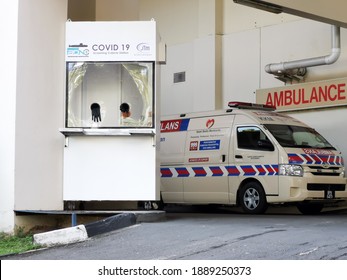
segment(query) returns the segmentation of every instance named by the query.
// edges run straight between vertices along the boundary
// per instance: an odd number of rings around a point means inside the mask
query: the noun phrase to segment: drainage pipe
[[[336,62],[339,57],[341,52],[340,45],[340,27],[336,26],[331,26],[331,51],[330,55],[318,57],[299,60],[288,62],[269,64],[265,66],[265,72],[272,74],[279,74],[286,71],[300,68],[316,66],[332,64],[332,63]]]

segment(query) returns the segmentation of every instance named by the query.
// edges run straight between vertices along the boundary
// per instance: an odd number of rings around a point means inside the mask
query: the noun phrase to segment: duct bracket
[[[282,71],[278,71],[277,73],[273,73],[273,74],[275,77],[277,79],[287,84],[288,83],[293,83],[293,81],[299,82],[302,81],[307,73],[307,69],[306,67],[303,67],[299,68]]]

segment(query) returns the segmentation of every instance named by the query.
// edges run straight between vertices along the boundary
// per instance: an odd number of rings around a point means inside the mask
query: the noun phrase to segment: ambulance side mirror
[[[260,150],[273,151],[274,151],[274,147],[272,143],[268,140],[258,140],[258,147]]]

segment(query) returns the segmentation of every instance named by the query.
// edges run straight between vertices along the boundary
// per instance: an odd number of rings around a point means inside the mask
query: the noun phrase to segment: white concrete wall
[[[260,62],[261,64],[260,55],[260,29],[252,29],[240,32],[237,32],[223,36],[223,50],[222,54],[223,62],[222,82],[223,88],[222,92],[223,98],[222,107],[227,108],[228,101],[238,101],[255,102],[255,90],[260,87],[260,77],[261,73]]]
[[[298,21],[285,23],[278,25],[269,26],[261,28],[261,44],[260,48],[261,52],[261,88],[265,88],[284,85],[283,83],[274,79],[272,75],[267,74],[264,70],[265,65],[271,63],[275,63],[302,59],[329,55],[331,52],[331,25],[310,20],[303,19]],[[345,66],[347,61],[347,33],[346,29],[341,28],[341,54],[339,58],[334,64],[314,67],[308,67],[308,72],[303,82],[307,82],[345,77],[347,74],[347,70]]]
[[[1,1],[2,14],[0,28],[2,38],[1,51],[3,55],[3,61],[1,73],[1,93],[4,117],[1,133],[0,187],[1,192],[0,201],[0,229],[5,231],[12,230],[15,222],[14,210],[25,210],[62,209],[62,192],[63,156],[64,139],[59,130],[64,124],[65,67],[64,58],[65,23],[67,14],[67,0],[33,0],[29,1]]]
[[[15,210],[62,209],[62,178],[64,137],[59,133],[59,128],[64,126],[65,71],[64,53],[65,31],[65,25],[67,13],[67,1],[55,0],[33,0],[19,2],[18,49],[18,63],[16,117],[16,141],[15,170]]]
[[[175,45],[167,48],[167,64],[162,66],[161,83],[161,106],[162,114],[168,115],[169,114],[184,113],[205,110],[214,110],[216,105],[215,96],[215,81],[216,77],[215,70],[215,58],[216,40],[215,36],[209,36],[194,40],[192,43]],[[186,72],[186,82],[177,83],[173,83],[173,75],[178,72]]]
[[[1,0],[0,3],[2,10],[7,12],[1,14],[0,21],[0,33],[2,37],[2,42],[7,42],[0,44],[0,53],[3,54],[2,59],[2,66],[0,72],[0,81],[2,89],[0,90],[1,106],[2,116],[3,114],[2,128],[0,131],[0,192],[0,231],[11,232],[14,226],[14,219],[13,208],[15,203],[14,198],[14,177],[15,163],[14,159],[15,145],[15,117],[16,95],[16,81],[17,59],[17,42],[18,0],[11,1]]]
[[[331,51],[331,26],[323,23],[303,19],[296,21],[288,22],[276,25],[272,25],[224,35],[223,39],[223,98],[224,102],[237,99],[238,100],[243,96],[245,101],[255,101],[254,91],[259,88],[270,88],[284,85],[284,83],[265,72],[264,68],[268,64],[329,55]],[[327,65],[308,68],[308,72],[303,82],[309,82],[344,77],[347,75],[347,70],[344,66],[347,59],[347,45],[346,30],[341,28],[341,55],[337,62],[331,65]]]
[[[160,92],[161,96],[161,109],[162,115],[167,115],[177,113],[178,111],[182,112],[188,112],[194,107],[193,102],[194,98],[192,93],[194,89],[193,68],[193,63],[194,43],[185,43],[187,44],[178,45],[174,47],[167,47],[167,64],[162,66],[161,77],[161,88]],[[186,72],[186,81],[183,83],[174,83],[173,80],[174,79],[173,74],[179,72]],[[176,60],[179,56],[180,60]]]

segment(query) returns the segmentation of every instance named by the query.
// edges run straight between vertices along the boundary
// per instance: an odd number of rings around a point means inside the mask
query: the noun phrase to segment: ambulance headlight
[[[297,176],[302,177],[304,172],[302,166],[298,165],[282,164],[280,164],[279,167],[279,175],[286,176]]]

